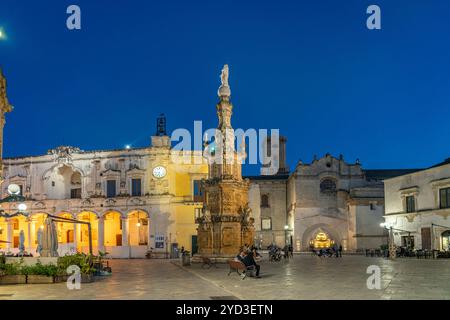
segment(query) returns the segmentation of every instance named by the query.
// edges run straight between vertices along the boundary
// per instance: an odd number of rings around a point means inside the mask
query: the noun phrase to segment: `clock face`
[[[161,166],[158,166],[153,169],[153,176],[156,178],[161,178],[165,177],[167,172],[166,173],[166,168],[165,168]]]

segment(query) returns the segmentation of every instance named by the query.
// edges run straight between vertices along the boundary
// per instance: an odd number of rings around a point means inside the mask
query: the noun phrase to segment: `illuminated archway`
[[[58,242],[62,244],[64,244],[73,243],[74,241],[75,235],[74,237],[75,229],[75,224],[71,223],[61,222],[56,222],[58,233]],[[62,213],[57,216],[64,218],[73,219],[73,218],[72,214],[68,213]]]
[[[98,242],[98,216],[94,212],[88,211],[83,211],[77,215],[77,219],[81,221],[88,222],[91,224],[92,236],[92,246],[97,248]],[[88,225],[84,224],[79,224],[77,230],[77,250],[84,252],[89,252],[89,230]]]
[[[108,211],[104,216],[104,246],[122,246],[122,225],[121,214],[116,211]]]
[[[148,234],[149,222],[148,215],[145,211],[139,210],[133,210],[128,213],[129,238],[129,246],[144,246],[148,245]]]
[[[6,219],[4,218],[0,218],[0,250],[5,250],[7,247],[7,243],[6,243],[3,241],[7,241],[7,226]]]
[[[11,238],[12,242],[11,244],[11,248],[19,248],[20,234],[21,231],[25,232],[24,233],[24,246],[27,247],[28,245],[28,222],[27,218],[21,215],[11,218],[11,219],[13,234]]]

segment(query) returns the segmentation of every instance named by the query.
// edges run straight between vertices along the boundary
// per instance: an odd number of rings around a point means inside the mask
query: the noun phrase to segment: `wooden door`
[[[422,244],[422,248],[423,250],[428,249],[426,250],[431,250],[431,231],[429,227],[427,228],[422,228],[421,230]]]

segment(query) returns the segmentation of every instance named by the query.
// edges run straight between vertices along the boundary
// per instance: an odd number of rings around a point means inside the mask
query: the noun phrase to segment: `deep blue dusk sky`
[[[7,78],[9,99],[16,109],[6,117],[4,152],[5,157],[41,154],[58,145],[73,145],[85,150],[119,148],[125,145],[146,146],[155,130],[155,119],[162,111],[167,115],[169,131],[178,128],[193,129],[193,120],[204,120],[204,126],[215,127],[217,123],[215,108],[220,71],[224,63],[230,64],[230,82],[234,107],[233,126],[237,128],[279,128],[288,138],[288,160],[292,170],[299,159],[310,163],[314,154],[321,156],[328,152],[353,163],[358,157],[365,168],[411,168],[432,166],[450,156],[450,2],[446,0],[370,1],[357,0],[325,1],[256,1],[252,0],[204,1],[185,0],[159,1],[64,0],[54,1],[1,0],[0,5],[0,25],[8,35],[7,41],[0,41],[0,64]],[[82,12],[82,31],[69,31],[66,27],[66,7],[71,4],[80,5]],[[382,12],[382,30],[372,32],[366,28],[366,8],[371,4],[380,5]],[[246,173],[255,174],[257,168],[247,167]]]

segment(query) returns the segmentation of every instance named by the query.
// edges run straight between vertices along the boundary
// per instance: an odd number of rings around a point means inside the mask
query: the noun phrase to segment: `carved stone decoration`
[[[89,207],[93,206],[93,204],[91,200],[89,199],[84,199],[81,203],[82,206],[85,207]]]
[[[116,204],[116,200],[112,199],[107,199],[105,202],[105,206],[114,206]]]
[[[72,154],[81,152],[80,148],[69,146],[60,146],[56,148],[48,150],[48,154],[54,156],[54,161],[58,163],[64,163],[69,164],[67,163],[72,163]]]

